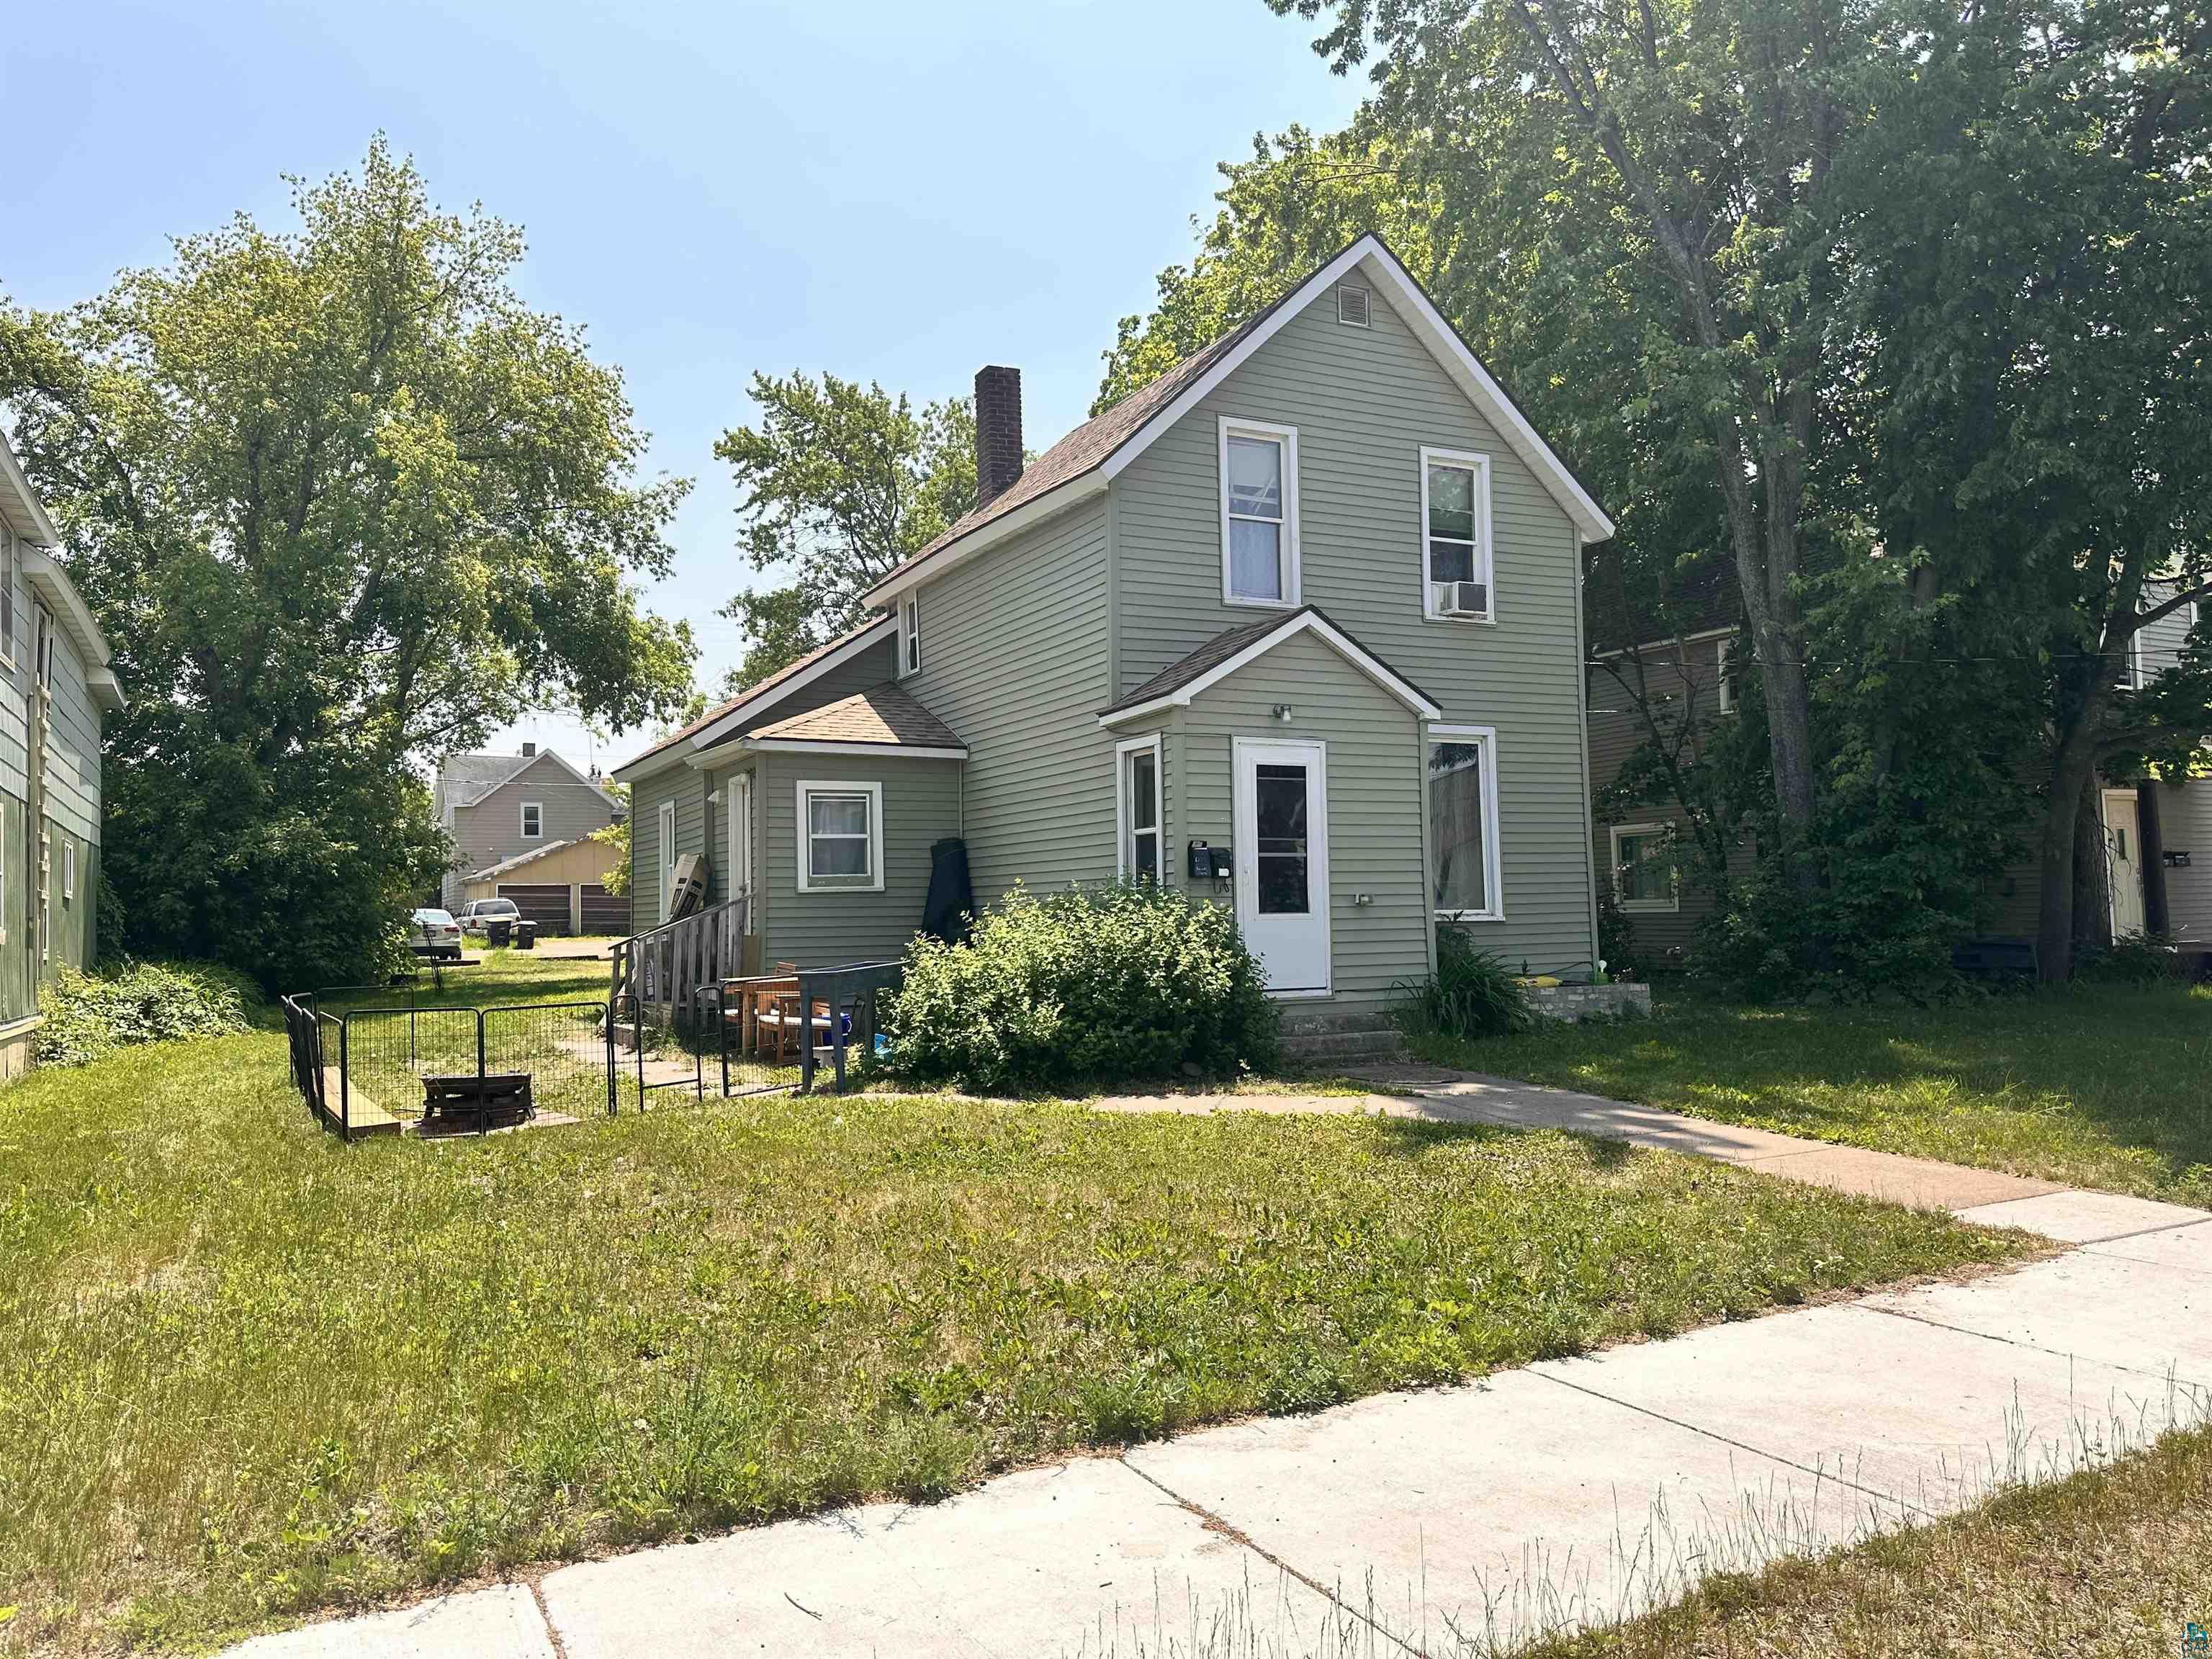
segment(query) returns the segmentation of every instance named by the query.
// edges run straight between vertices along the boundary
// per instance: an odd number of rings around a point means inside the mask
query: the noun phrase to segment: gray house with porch
[[[1584,970],[1596,953],[1579,574],[1583,545],[1613,532],[1606,515],[1378,238],[1349,246],[1271,307],[1024,464],[1018,374],[988,367],[975,381],[980,506],[876,586],[867,622],[615,769],[633,791],[635,926],[660,919],[678,859],[695,854],[748,960],[822,965],[898,954],[921,924],[934,842],[963,840],[979,906],[1007,891],[1141,875],[1234,908],[1275,994],[1317,1019],[1372,1012],[1432,964],[1437,929],[1451,926],[1533,972]]]

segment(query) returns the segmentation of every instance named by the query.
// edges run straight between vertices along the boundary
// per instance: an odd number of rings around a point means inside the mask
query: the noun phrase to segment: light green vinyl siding
[[[712,785],[706,772],[679,764],[638,781],[632,793],[632,856],[633,930],[641,931],[659,925],[665,913],[662,873],[660,809],[665,801],[675,802],[675,853],[678,857],[707,852],[705,796]]]
[[[968,747],[963,819],[977,902],[985,905],[1018,880],[1040,890],[1111,877],[1115,870],[1114,734],[1100,728],[1097,714],[1109,703],[1105,510],[1095,499],[976,557],[920,590],[923,668],[900,683],[947,723]]]
[[[1224,416],[1296,428],[1302,595],[1442,706],[1443,722],[1498,729],[1505,916],[1489,942],[1535,964],[1565,965],[1595,955],[1576,536],[1567,515],[1408,331],[1375,285],[1369,329],[1339,325],[1331,294],[1292,319],[1114,481],[1114,580],[1119,613],[1117,687],[1123,693],[1214,635],[1268,613],[1222,603],[1218,419]],[[1496,617],[1491,625],[1425,619],[1419,451],[1424,446],[1485,453],[1490,457]],[[1354,801],[1335,834],[1340,846],[1387,832],[1379,814]]]
[[[757,852],[766,887],[763,961],[793,961],[807,967],[897,957],[921,925],[928,888],[933,842],[958,833],[961,785],[959,763],[871,756],[772,752],[760,755],[757,794],[765,839]],[[801,781],[878,782],[882,786],[883,890],[799,890],[796,793]]]
[[[1419,978],[1427,969],[1429,941],[1423,842],[1425,808],[1425,768],[1416,715],[1310,633],[1285,642],[1176,711],[1170,738],[1179,787],[1171,796],[1174,863],[1180,872],[1189,840],[1233,844],[1233,738],[1318,739],[1326,750],[1331,977],[1334,1002],[1350,1007],[1387,1002],[1394,981]],[[1230,884],[1185,880],[1185,886],[1226,904],[1233,901]],[[1495,949],[1510,923],[1482,925],[1476,936]],[[1292,707],[1291,720],[1276,720],[1270,710],[1283,702]]]

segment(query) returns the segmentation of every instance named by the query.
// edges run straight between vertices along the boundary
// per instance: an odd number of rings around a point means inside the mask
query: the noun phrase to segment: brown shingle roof
[[[948,748],[962,748],[960,739],[942,720],[908,693],[895,684],[884,684],[842,700],[812,708],[749,733],[761,739]]]
[[[622,764],[618,770],[625,769],[694,735],[723,718],[733,709],[782,684],[825,657],[872,631],[893,622],[889,613],[876,613],[860,625],[802,656],[709,709],[701,716]]]
[[[893,569],[882,580],[887,582],[911,570],[986,525],[1060,486],[1096,470],[1159,411],[1268,318],[1291,295],[1286,295],[1224,337],[1183,360],[1148,384],[1062,437],[1024,470],[1014,483],[990,501],[968,514],[940,536]]]

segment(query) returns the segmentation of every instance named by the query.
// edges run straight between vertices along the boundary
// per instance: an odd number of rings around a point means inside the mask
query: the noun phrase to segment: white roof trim
[[[611,806],[619,808],[623,805],[621,800],[600,787],[550,748],[543,748],[535,756],[519,758],[515,769],[470,799],[455,804],[458,809],[464,810],[480,805],[492,794],[520,779],[523,775],[544,761],[551,761],[577,782],[591,789]]]
[[[25,548],[21,554],[21,566],[27,580],[67,629],[86,662],[87,671],[106,667],[111,657],[109,647],[87,606],[64,570],[51,555],[34,548]]]
[[[62,538],[43,504],[31,487],[17,458],[3,438],[0,438],[0,516],[4,516],[16,534],[33,544],[47,547],[59,546]]]
[[[867,755],[925,759],[965,760],[969,755],[966,746],[925,745],[854,741],[809,740],[762,738],[743,739],[743,745],[746,750],[773,752],[840,755]]]
[[[110,712],[121,712],[127,705],[118,680],[111,669],[102,667],[90,671],[86,677],[87,686],[95,700]]]
[[[692,750],[703,750],[743,727],[754,715],[854,659],[878,643],[886,629],[896,629],[896,614],[885,614],[803,670],[748,698],[690,737],[688,743]]]
[[[1309,609],[1291,617],[1241,650],[1170,693],[1098,716],[1100,726],[1110,729],[1173,708],[1188,707],[1194,698],[1292,637],[1310,630],[1389,694],[1426,720],[1441,719],[1442,708],[1315,611]]]
[[[865,603],[890,605],[925,581],[933,580],[994,545],[1104,492],[1110,476],[1102,468],[1094,468],[1060,483],[941,550],[922,565],[890,578],[862,595]]]
[[[1212,392],[1250,356],[1316,299],[1364,263],[1407,314],[1415,334],[1566,512],[1585,541],[1603,541],[1615,533],[1613,521],[1570,472],[1379,238],[1365,234],[1316,273],[1230,351],[1122,443],[1102,464],[1100,471],[1110,480],[1133,462],[1149,446]]]

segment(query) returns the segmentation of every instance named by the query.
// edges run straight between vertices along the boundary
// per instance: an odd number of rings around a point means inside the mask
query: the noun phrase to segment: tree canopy
[[[179,238],[166,266],[124,273],[107,293],[62,313],[0,313],[0,394],[15,415],[15,446],[65,534],[67,565],[112,642],[131,707],[109,724],[105,862],[131,950],[221,958],[287,985],[362,970],[392,945],[409,903],[434,884],[445,855],[420,777],[437,755],[474,743],[532,703],[562,702],[620,730],[670,713],[689,684],[690,631],[641,611],[634,580],[667,570],[665,527],[685,483],[635,477],[644,446],[616,370],[592,360],[580,329],[526,307],[513,288],[521,234],[488,214],[437,211],[419,173],[378,139],[359,171],[293,186],[296,227],[270,231],[242,215],[218,230]]]
[[[969,398],[929,403],[917,413],[908,397],[824,374],[819,380],[796,372],[786,378],[755,374],[750,394],[762,412],[759,422],[727,430],[715,447],[745,495],[739,507],[741,550],[754,571],[788,578],[779,586],[738,593],[721,613],[743,624],[750,643],[746,657],[728,677],[728,691],[750,684],[857,625],[865,613],[861,595],[903,560],[943,532],[976,504],[973,409]]]

